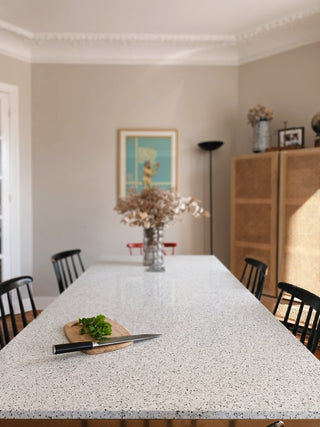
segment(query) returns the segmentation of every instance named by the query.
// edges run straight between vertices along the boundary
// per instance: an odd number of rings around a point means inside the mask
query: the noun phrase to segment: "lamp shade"
[[[202,142],[198,143],[198,146],[203,149],[208,151],[212,151],[217,149],[223,145],[223,141],[205,141],[207,142]]]

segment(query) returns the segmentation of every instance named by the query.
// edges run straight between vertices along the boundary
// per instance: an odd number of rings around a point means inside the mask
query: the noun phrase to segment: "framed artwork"
[[[278,146],[281,147],[293,147],[293,146],[302,148],[303,146],[304,148],[304,127],[294,127],[296,128],[292,128],[280,129],[278,132]]]
[[[140,192],[143,188],[159,187],[166,190],[172,189],[177,190],[177,157],[178,135],[177,130],[154,130],[132,129],[121,129],[118,131],[119,145],[118,184],[118,195],[121,197],[125,196],[130,188],[135,187]]]

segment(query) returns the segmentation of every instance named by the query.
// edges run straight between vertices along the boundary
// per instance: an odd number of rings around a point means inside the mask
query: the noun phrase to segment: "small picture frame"
[[[122,197],[126,196],[130,188],[134,188],[140,193],[142,189],[154,186],[167,190],[173,189],[177,192],[177,156],[178,134],[177,130],[173,129],[158,130],[142,129],[119,129],[119,155],[118,178],[118,195]]]
[[[282,129],[278,130],[278,146],[281,148],[289,147],[292,148],[303,148],[304,146],[304,127],[296,127],[294,128],[290,128]]]

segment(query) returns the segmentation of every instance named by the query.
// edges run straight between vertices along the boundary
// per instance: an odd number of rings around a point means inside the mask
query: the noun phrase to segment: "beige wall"
[[[214,253],[229,266],[229,224],[230,164],[232,155],[252,152],[252,129],[247,123],[246,115],[249,108],[259,102],[274,108],[275,117],[272,123],[272,146],[277,145],[277,131],[286,120],[289,126],[304,126],[306,130],[306,147],[313,146],[314,134],[310,127],[311,117],[320,109],[317,89],[320,55],[320,42],[238,67],[157,66],[67,65],[31,65],[0,55],[0,81],[19,86],[20,101],[21,202],[22,226],[22,273],[31,274],[33,249],[33,273],[36,283],[35,294],[43,296],[57,295],[57,287],[50,262],[50,254],[66,248],[81,247],[88,266],[102,253],[127,253],[125,242],[141,240],[141,230],[120,225],[120,218],[113,210],[116,200],[117,154],[117,128],[176,128],[179,132],[179,189],[182,194],[191,194],[203,200],[208,208],[209,202],[209,154],[200,150],[196,144],[203,140],[220,139],[226,142],[213,156],[214,228]],[[209,253],[209,221],[184,217],[183,221],[167,228],[166,239],[179,241],[179,253]],[[30,80],[32,76],[32,141],[33,181],[31,193],[31,103]],[[33,198],[33,221],[34,233],[32,237],[32,194]]]
[[[213,169],[214,209],[214,252],[227,265],[229,260],[229,175],[230,159],[234,149],[234,133],[238,105],[237,92],[237,77],[238,71],[236,67],[156,66],[68,65],[44,65],[36,64],[32,66],[33,132],[34,272],[39,296],[56,295],[58,291],[50,260],[51,254],[64,249],[79,247],[83,249],[85,262],[87,266],[103,254],[114,253],[127,254],[126,242],[142,240],[142,230],[120,224],[120,217],[112,210],[116,202],[117,152],[117,129],[122,128],[151,128],[155,129],[176,128],[179,133],[179,189],[182,195],[193,195],[201,199],[209,208],[209,153],[199,150],[197,143],[205,140],[216,139],[225,141],[224,146],[214,153]],[[165,239],[178,241],[180,254],[200,254],[209,253],[209,220],[198,220],[185,216],[182,222],[169,226],[165,232]]]
[[[284,127],[284,121],[287,121],[287,127],[305,127],[305,147],[314,147],[314,133],[311,128],[311,120],[315,113],[320,111],[319,90],[320,42],[247,64],[239,67],[239,122],[237,144],[237,154],[252,152],[252,129],[247,123],[247,113],[250,107],[260,103],[270,107],[274,110],[275,117],[271,124],[271,140],[272,146],[277,146],[277,130]]]
[[[20,180],[19,184],[20,188],[20,193],[21,241],[21,274],[32,274],[32,264],[33,246],[32,241],[33,237],[32,230],[32,196],[31,167],[32,163],[31,150],[31,65],[27,63],[4,56],[0,54],[0,82],[16,86],[18,87],[19,107],[19,138],[20,166],[19,170]]]

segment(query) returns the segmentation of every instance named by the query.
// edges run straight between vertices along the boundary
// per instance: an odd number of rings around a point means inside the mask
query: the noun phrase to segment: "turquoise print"
[[[171,188],[172,176],[171,166],[172,160],[172,142],[170,137],[137,137],[131,136],[126,138],[126,192],[130,188],[135,187],[139,192],[144,188],[159,187],[168,191]]]

